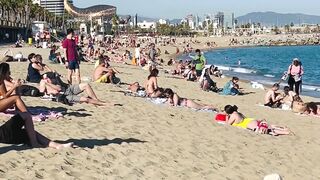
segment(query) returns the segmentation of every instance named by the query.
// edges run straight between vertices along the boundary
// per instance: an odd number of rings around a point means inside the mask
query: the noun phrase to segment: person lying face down
[[[256,120],[252,118],[248,118],[246,117],[241,113],[237,111],[238,107],[236,106],[226,105],[224,109],[224,110],[227,115],[226,121],[227,123],[228,124],[233,126],[251,130],[262,134],[281,135],[287,135],[291,133],[291,132],[288,128],[276,125],[270,125],[264,120]]]
[[[21,112],[14,116],[4,124],[0,127],[0,143],[11,144],[26,144],[34,148],[43,147],[49,147],[57,149],[67,148],[70,147],[74,147],[74,143],[65,143],[63,144],[55,142],[49,139],[35,130],[34,127],[32,118],[30,114]]]

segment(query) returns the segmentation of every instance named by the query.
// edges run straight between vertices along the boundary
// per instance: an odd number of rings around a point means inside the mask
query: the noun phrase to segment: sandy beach
[[[63,104],[32,97],[22,97],[28,107],[42,107],[64,112],[65,116],[59,119],[50,119],[44,122],[35,123],[35,129],[52,139],[75,142],[80,148],[59,150],[51,149],[29,149],[24,146],[19,146],[0,144],[0,179],[134,179],[180,179],[249,180],[262,179],[266,174],[277,173],[287,180],[312,180],[320,179],[320,133],[320,118],[297,115],[290,111],[277,110],[259,106],[263,101],[266,90],[252,89],[249,83],[240,82],[240,85],[248,95],[231,97],[223,96],[210,92],[201,91],[198,83],[188,82],[164,73],[164,69],[170,70],[170,67],[161,67],[158,82],[160,87],[171,88],[181,96],[193,99],[197,102],[215,105],[221,109],[228,104],[239,106],[239,111],[250,117],[267,120],[273,124],[285,125],[293,131],[295,135],[277,137],[259,134],[238,128],[219,124],[214,121],[215,113],[155,104],[143,98],[126,96],[121,92],[128,87],[124,85],[118,86],[89,82],[100,99],[124,106],[97,107],[86,104],[76,104],[72,106],[67,106]],[[122,82],[129,83],[137,81],[142,85],[149,73],[136,66],[110,63],[122,73],[118,75]],[[50,64],[48,60],[49,49],[38,49],[31,47],[25,47],[20,49],[12,49],[14,54],[21,51],[25,57],[32,52],[41,54],[48,65],[64,76],[67,72],[64,66],[57,64]],[[193,44],[193,48],[205,49],[205,42],[214,40],[219,47],[227,47],[229,37],[214,37],[210,38],[198,37],[199,44]],[[25,79],[28,62],[23,62],[10,62],[12,77]],[[81,75],[84,80],[90,78],[94,69],[94,65],[90,63],[81,63]],[[174,56],[177,47],[169,46],[160,46],[161,52],[167,50],[170,54],[161,56],[165,61]],[[229,80],[229,78],[214,78],[220,88]],[[307,102],[320,100],[309,97],[302,97]],[[6,121],[9,117],[0,116],[0,124]],[[1,47],[0,51],[1,55],[6,48]],[[184,40],[179,37],[178,42]]]

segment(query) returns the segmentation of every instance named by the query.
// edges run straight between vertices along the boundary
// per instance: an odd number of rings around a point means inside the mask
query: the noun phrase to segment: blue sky
[[[137,13],[141,16],[161,18],[180,18],[184,17],[188,14],[198,14],[200,17],[206,13],[213,13],[218,11],[235,12],[236,17],[250,12],[263,11],[271,11],[285,13],[302,13],[314,15],[320,15],[319,6],[320,8],[320,0],[73,0],[75,5],[79,7],[86,7],[101,4],[106,4],[113,5],[117,7],[118,14],[124,15]]]

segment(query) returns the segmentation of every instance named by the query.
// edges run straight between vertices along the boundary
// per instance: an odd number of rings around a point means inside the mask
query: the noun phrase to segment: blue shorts
[[[68,61],[68,69],[71,70],[79,69],[79,65],[78,61],[74,60],[70,61]]]

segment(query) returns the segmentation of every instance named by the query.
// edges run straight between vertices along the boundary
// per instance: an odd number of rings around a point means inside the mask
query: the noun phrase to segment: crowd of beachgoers
[[[261,134],[280,135],[294,134],[287,127],[272,124],[263,119],[251,118],[239,112],[236,105],[226,104],[222,110],[215,105],[202,104],[186,97],[180,97],[172,88],[167,88],[165,84],[159,84],[157,78],[160,72],[182,81],[195,82],[199,83],[199,90],[216,93],[222,96],[245,96],[250,92],[245,92],[240,85],[238,77],[232,77],[224,86],[218,87],[215,78],[225,78],[222,71],[212,64],[208,64],[204,54],[200,49],[194,49],[193,45],[202,43],[191,38],[182,42],[177,43],[175,38],[162,37],[158,38],[139,38],[135,37],[117,38],[108,37],[101,41],[96,40],[95,37],[82,37],[75,39],[73,30],[69,29],[66,37],[61,44],[50,45],[51,49],[47,59],[52,63],[60,64],[68,69],[68,74],[62,74],[43,62],[44,57],[39,54],[31,53],[25,59],[21,53],[11,56],[7,54],[0,65],[0,75],[1,112],[13,111],[17,114],[0,127],[0,142],[16,144],[24,143],[34,147],[52,147],[58,149],[77,146],[72,143],[61,144],[53,141],[42,135],[34,129],[33,121],[41,121],[42,116],[32,116],[20,96],[31,96],[38,98],[53,100],[68,105],[76,103],[85,103],[97,106],[107,106],[116,105],[101,100],[97,97],[94,89],[86,82],[81,82],[80,62],[92,64],[95,68],[91,75],[91,81],[97,83],[107,83],[114,84],[120,87],[127,86],[123,91],[125,95],[145,98],[149,98],[159,103],[198,110],[212,111],[217,122],[254,131]],[[320,108],[318,102],[304,102],[300,96],[300,85],[304,71],[299,59],[295,58],[289,66],[287,72],[281,80],[288,81],[288,86],[283,87],[283,92],[279,92],[280,87],[278,81],[266,92],[265,97],[261,100],[263,106],[287,110],[306,115],[320,117]],[[124,79],[120,79],[117,75],[122,73],[110,64],[119,63],[140,67],[148,72],[144,83],[134,82],[128,82]],[[29,61],[25,80],[12,78],[10,72],[10,61]],[[182,53],[189,54],[188,59],[179,60],[174,58],[162,59],[162,54],[169,55],[167,51],[161,53],[160,46],[172,46],[176,47],[175,57]],[[216,42],[205,42],[202,47],[216,47]],[[241,43],[233,39],[232,46]],[[249,41],[255,42],[256,38]],[[67,77],[65,82],[62,77]],[[81,95],[84,91],[87,95]]]

